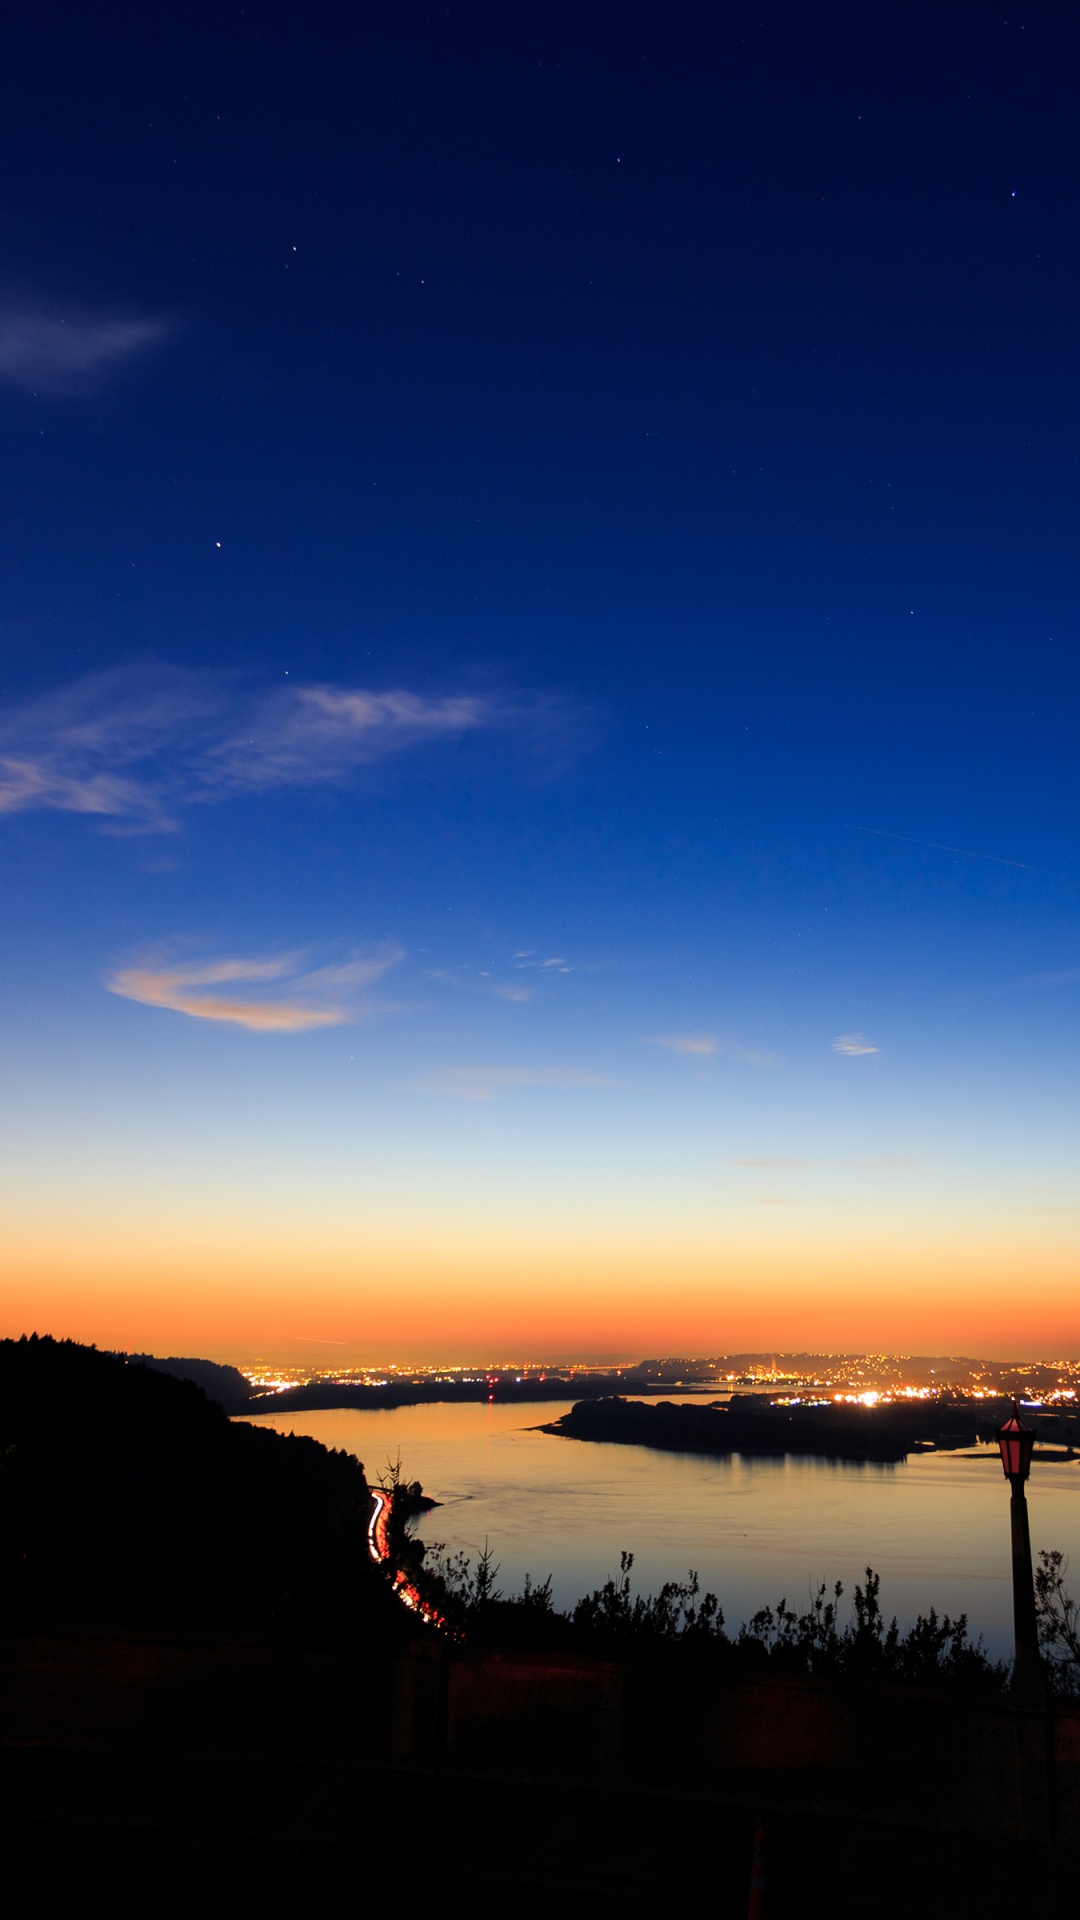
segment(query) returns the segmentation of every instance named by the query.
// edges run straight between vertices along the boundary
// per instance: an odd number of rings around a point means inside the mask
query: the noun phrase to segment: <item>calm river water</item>
[[[404,1473],[444,1504],[421,1521],[421,1537],[475,1557],[489,1540],[505,1592],[519,1591],[527,1571],[538,1581],[552,1574],[556,1603],[565,1607],[618,1570],[620,1550],[633,1552],[635,1585],[646,1592],[692,1568],[720,1598],[729,1626],[782,1596],[801,1609],[816,1583],[842,1581],[847,1595],[868,1564],[882,1575],[882,1604],[904,1622],[929,1609],[966,1614],[993,1653],[1008,1653],[1011,1636],[1008,1493],[995,1448],[978,1457],[929,1453],[895,1466],[841,1464],[805,1459],[716,1459],[560,1439],[534,1430],[569,1409],[571,1402],[535,1405],[423,1405],[390,1411],[342,1410],[262,1416],[256,1423],[305,1434],[360,1457],[372,1482],[399,1452]],[[1036,1464],[1028,1487],[1033,1548],[1058,1547],[1071,1555],[1073,1590],[1080,1586],[1080,1464]]]

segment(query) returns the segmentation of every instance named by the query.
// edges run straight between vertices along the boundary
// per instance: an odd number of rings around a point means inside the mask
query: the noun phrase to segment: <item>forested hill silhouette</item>
[[[128,1364],[138,1364],[193,1382],[203,1389],[209,1399],[221,1405],[227,1413],[238,1414],[245,1412],[258,1391],[238,1368],[201,1358],[172,1356],[163,1358],[146,1353],[127,1354]]]
[[[311,1440],[234,1422],[194,1384],[76,1343],[35,1336],[0,1341],[0,1605],[9,1618],[136,1624],[309,1627],[407,1634],[411,1623],[367,1553],[368,1488],[360,1462]]]

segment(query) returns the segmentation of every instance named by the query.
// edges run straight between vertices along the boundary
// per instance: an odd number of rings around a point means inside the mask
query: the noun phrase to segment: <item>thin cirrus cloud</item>
[[[703,1058],[725,1053],[762,1069],[769,1069],[777,1064],[773,1056],[723,1040],[712,1034],[671,1033],[673,1034],[646,1037],[646,1044],[660,1047],[684,1057]]]
[[[61,399],[94,392],[175,330],[175,322],[162,317],[105,315],[74,312],[59,317],[36,306],[7,303],[0,308],[0,378],[28,392]]]
[[[47,809],[93,816],[117,832],[176,831],[183,809],[281,790],[344,785],[361,768],[425,746],[433,747],[498,730],[530,734],[540,746],[550,742],[567,716],[557,698],[474,694],[422,695],[406,690],[379,691],[324,684],[293,684],[257,690],[226,673],[144,665],[95,673],[0,716],[0,814]]]
[[[843,1055],[852,1057],[875,1054],[881,1050],[861,1032],[836,1037],[832,1042],[833,1050]]]
[[[443,1068],[428,1075],[419,1083],[424,1091],[474,1102],[486,1102],[504,1090],[522,1087],[588,1088],[614,1086],[615,1082],[608,1078],[573,1067],[504,1067],[476,1065]]]
[[[517,972],[535,970],[539,976],[569,975],[579,970],[564,957],[559,955],[543,957],[532,949],[516,950],[513,956],[513,966]],[[511,1003],[522,1004],[531,999],[536,990],[533,985],[523,981],[512,980],[495,984],[492,990],[497,996]]]
[[[223,958],[200,965],[146,963],[118,970],[105,983],[109,991],[127,1000],[205,1020],[239,1026],[254,1032],[295,1033],[356,1022],[393,1009],[366,1001],[364,992],[404,956],[401,949],[388,946],[377,953],[355,957],[344,963],[310,970],[303,967],[301,955],[280,955],[264,959]],[[234,995],[216,990],[234,984],[248,991]],[[263,992],[270,982],[274,991]]]
[[[649,1037],[647,1044],[658,1046],[680,1055],[694,1057],[704,1057],[713,1055],[720,1051],[720,1042],[715,1036],[707,1034],[675,1034]]]
[[[514,956],[514,965],[519,970],[527,970],[533,968],[543,971],[554,971],[565,974],[575,971],[574,967],[561,956],[553,956],[546,958],[539,958],[533,950],[518,950]]]

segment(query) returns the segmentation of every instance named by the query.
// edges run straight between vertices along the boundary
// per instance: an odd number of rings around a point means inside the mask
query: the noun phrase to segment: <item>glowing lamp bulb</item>
[[[1034,1431],[1023,1424],[1020,1419],[1017,1405],[1014,1400],[1014,1412],[996,1433],[1005,1475],[1014,1485],[1023,1483],[1029,1474],[1035,1436]]]

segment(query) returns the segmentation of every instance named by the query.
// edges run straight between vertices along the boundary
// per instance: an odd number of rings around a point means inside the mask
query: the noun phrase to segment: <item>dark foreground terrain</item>
[[[765,1673],[752,1680],[641,1658],[468,1650],[429,1636],[411,1643],[324,1633],[259,1634],[7,1627],[0,1639],[0,1833],[8,1882],[20,1866],[33,1872],[36,1896],[62,1884],[146,1896],[150,1888],[205,1901],[348,1898],[350,1908],[497,1905],[518,1914],[695,1911],[746,1920],[753,1828],[765,1819],[769,1920],[818,1920],[874,1915],[876,1920],[1024,1920],[1070,1909],[1080,1865],[1080,1712],[1024,1713],[1006,1699]]]
[[[620,1584],[594,1597],[584,1643],[533,1647],[421,1629],[367,1556],[368,1491],[360,1463],[315,1444],[232,1423],[192,1383],[63,1342],[0,1342],[0,1498],[4,1580],[0,1606],[0,1833],[8,1886],[33,1888],[34,1903],[97,1891],[121,1908],[179,1902],[348,1900],[353,1907],[510,1902],[516,1915],[693,1907],[744,1920],[754,1828],[763,1824],[769,1920],[871,1915],[1014,1920],[1067,1908],[1080,1870],[1080,1711],[1062,1700],[1038,1710],[1017,1706],[984,1671],[950,1658],[951,1685],[881,1677],[939,1667],[864,1663],[859,1634],[849,1641],[806,1627],[832,1669],[789,1668],[783,1623],[769,1617],[749,1650],[684,1636],[665,1655],[655,1602],[640,1610]],[[473,1578],[472,1613],[506,1625],[495,1598]]]
[[[314,1441],[231,1421],[195,1384],[91,1348],[37,1336],[0,1342],[0,1616],[19,1619],[195,1626],[292,1627],[311,1624],[392,1633],[403,1630],[402,1613],[367,1554],[366,1529],[371,1497],[361,1464]]]

